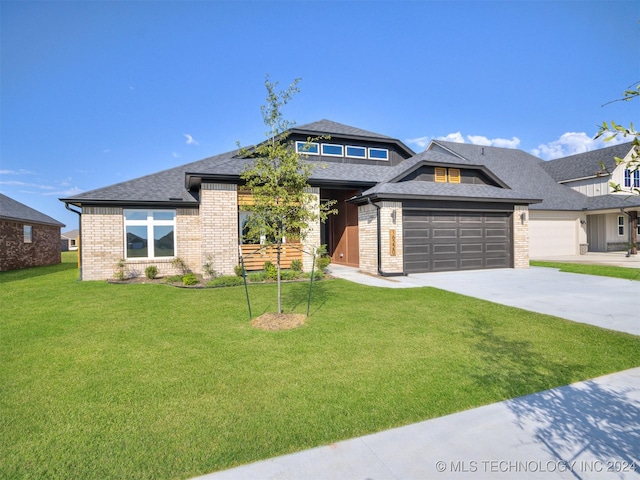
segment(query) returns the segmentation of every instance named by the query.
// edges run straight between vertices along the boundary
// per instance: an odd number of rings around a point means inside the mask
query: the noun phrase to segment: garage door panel
[[[441,212],[413,211],[408,209],[403,212],[404,236],[404,257],[405,271],[409,273],[492,268],[509,268],[512,262],[511,214],[502,212],[498,213],[480,212]]]

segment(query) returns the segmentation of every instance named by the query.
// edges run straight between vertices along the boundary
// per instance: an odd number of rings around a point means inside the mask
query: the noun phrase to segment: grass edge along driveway
[[[640,365],[640,338],[495,304],[431,288],[409,289],[379,289],[337,280],[319,281],[314,289],[310,318],[302,328],[278,333],[255,330],[249,325],[242,287],[190,291],[161,285],[111,285],[104,282],[76,282],[77,270],[69,254],[62,265],[0,274],[1,310],[0,337],[0,478],[188,478],[246,463],[420,421]],[[255,315],[275,309],[274,285],[256,285],[249,288]],[[284,286],[283,303],[290,310],[305,312],[308,283]]]

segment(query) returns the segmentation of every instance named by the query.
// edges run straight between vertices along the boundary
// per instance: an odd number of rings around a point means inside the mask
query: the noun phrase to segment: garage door
[[[567,220],[558,218],[556,219],[535,219],[533,215],[529,223],[530,253],[530,258],[542,258],[546,256],[576,255],[579,251],[576,222],[575,218]]]
[[[500,212],[491,213],[481,212],[435,212],[405,209],[403,213],[404,249],[404,267],[406,273],[498,268],[512,268],[511,214]]]

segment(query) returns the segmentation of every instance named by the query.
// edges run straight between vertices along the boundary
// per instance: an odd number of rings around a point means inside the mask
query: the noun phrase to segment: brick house
[[[61,259],[60,232],[63,224],[50,217],[4,195],[0,194],[0,271],[5,271],[37,266],[51,265],[60,263]]]
[[[411,273],[484,268],[528,268],[531,249],[540,248],[529,239],[535,223],[557,215],[572,225],[576,252],[586,240],[586,229],[581,227],[587,213],[588,197],[557,182],[543,167],[543,160],[522,151],[433,140],[425,151],[417,154],[398,139],[326,120],[292,128],[288,140],[315,167],[309,182],[317,203],[335,199],[338,212],[324,224],[311,225],[302,245],[287,244],[286,259],[300,258],[306,271],[312,267],[310,250],[325,243],[333,263],[344,264],[375,275],[401,275]],[[140,273],[149,265],[157,265],[161,274],[172,274],[171,260],[178,256],[197,274],[208,260],[219,273],[232,274],[241,256],[248,258],[260,248],[243,237],[243,224],[247,216],[242,206],[251,201],[242,187],[241,172],[252,161],[237,150],[61,200],[69,207],[79,207],[82,278],[89,281],[112,277],[115,264],[122,258],[130,271]],[[271,253],[263,250],[251,268],[259,268]],[[309,137],[324,137],[310,146],[306,143]]]

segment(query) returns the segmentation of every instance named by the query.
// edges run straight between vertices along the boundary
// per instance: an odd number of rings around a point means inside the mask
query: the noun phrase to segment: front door
[[[347,200],[358,194],[358,190],[322,190],[322,198],[336,200],[337,203],[332,207],[338,210],[337,215],[330,215],[327,220],[327,224],[325,230],[326,241],[329,254],[333,263],[357,267],[359,266],[358,214],[358,210],[357,206],[347,202]]]

